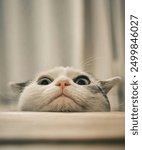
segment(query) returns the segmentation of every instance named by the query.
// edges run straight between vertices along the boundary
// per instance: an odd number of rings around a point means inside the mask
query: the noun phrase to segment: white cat
[[[13,83],[12,82],[11,87],[15,92],[19,92],[20,96],[18,106],[19,110],[24,111],[39,111],[62,112],[73,112],[102,111],[110,111],[110,104],[107,95],[106,95],[113,86],[120,81],[120,77],[116,77],[109,79],[105,81],[98,81],[96,80],[89,74],[80,70],[75,69],[70,67],[58,67],[48,71],[45,71],[37,75],[32,81],[28,81],[24,83]]]

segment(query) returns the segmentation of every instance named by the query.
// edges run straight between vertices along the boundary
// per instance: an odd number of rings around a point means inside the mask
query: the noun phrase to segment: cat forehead
[[[77,69],[70,67],[56,67],[56,68],[46,71],[44,71],[38,74],[37,78],[39,78],[43,76],[49,76],[53,78],[56,78],[60,76],[65,76],[71,78],[73,78],[79,75],[83,75],[90,76],[89,74],[78,69]]]

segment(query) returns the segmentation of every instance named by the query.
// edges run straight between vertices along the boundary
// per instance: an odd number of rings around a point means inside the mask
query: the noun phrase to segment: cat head
[[[107,94],[110,90],[116,83],[120,81],[120,77],[116,77],[109,79],[105,81],[99,81],[94,78],[89,74],[80,70],[68,67],[58,67],[51,70],[42,72],[36,76],[33,80],[22,83],[11,83],[11,87],[13,91],[18,93],[20,94],[18,106],[19,110],[26,111],[38,111],[63,112],[67,112],[100,111],[110,111],[110,105],[109,101],[107,97]]]

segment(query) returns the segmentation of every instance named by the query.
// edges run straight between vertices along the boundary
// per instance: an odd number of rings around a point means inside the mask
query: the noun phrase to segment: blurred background
[[[12,96],[7,85],[10,81],[21,82],[30,79],[39,71],[52,68],[56,66],[71,66],[82,69],[94,74],[97,79],[103,80],[118,75],[122,77],[122,83],[115,87],[110,93],[109,97],[111,104],[112,110],[124,111],[124,52],[125,52],[124,45],[125,41],[124,40],[125,6],[125,0],[0,0],[0,111],[15,110],[17,101]]]

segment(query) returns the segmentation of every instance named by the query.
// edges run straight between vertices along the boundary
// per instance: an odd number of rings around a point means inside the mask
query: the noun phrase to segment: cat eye
[[[90,80],[89,79],[87,76],[81,75],[83,76],[79,76],[73,80],[76,84],[81,85],[86,85],[90,84]]]
[[[46,77],[43,78],[38,80],[38,84],[41,85],[47,85],[51,83],[52,81],[52,80]]]

